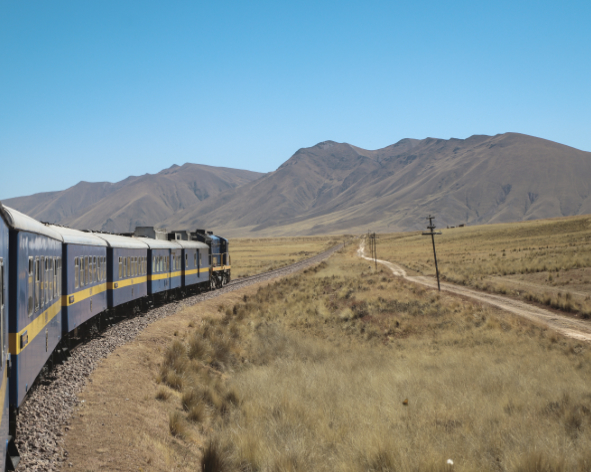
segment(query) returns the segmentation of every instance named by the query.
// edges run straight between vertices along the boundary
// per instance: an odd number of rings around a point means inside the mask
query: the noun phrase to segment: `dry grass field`
[[[184,324],[151,367],[155,383],[152,395],[168,418],[168,431],[177,451],[205,440],[201,466],[204,471],[452,471],[579,472],[591,470],[591,354],[588,346],[560,337],[545,328],[470,301],[423,288],[381,270],[375,271],[356,257],[354,245],[312,270],[263,286],[230,303],[218,302],[216,316],[204,317],[199,305],[186,310],[182,318]],[[416,270],[428,270],[426,257],[416,266]],[[502,238],[496,250],[512,248]]]
[[[337,243],[337,238],[340,242],[344,237],[320,236],[316,237],[250,238],[236,238],[230,240],[230,248],[232,271],[233,279],[257,274],[280,268],[315,255],[331,247]]]
[[[591,219],[588,215],[566,218],[449,229],[438,228],[443,234],[435,237],[440,274],[444,280],[483,290],[510,295],[576,314],[584,318],[591,317]],[[415,233],[379,234],[378,247],[378,258],[396,262],[408,269],[409,274],[435,275],[431,238]]]

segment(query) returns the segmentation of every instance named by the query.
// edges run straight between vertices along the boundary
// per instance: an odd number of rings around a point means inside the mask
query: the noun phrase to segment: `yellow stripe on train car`
[[[227,270],[231,269],[231,266],[229,265],[224,265],[226,266],[222,266],[214,267],[212,270],[216,271]]]
[[[107,290],[107,283],[103,283],[98,285],[69,294],[61,296],[61,303],[63,307],[66,307],[82,301],[94,295],[100,294]]]
[[[31,342],[49,323],[55,316],[61,312],[61,300],[58,300],[46,310],[39,315],[30,323],[24,328],[17,333],[9,333],[9,350],[10,354],[17,355],[21,353]],[[26,333],[27,337],[27,342],[23,347],[21,344],[21,337]]]
[[[136,277],[128,279],[120,280],[116,282],[108,282],[106,287],[110,290],[114,290],[126,287],[143,283],[147,281],[147,276],[142,276],[140,277]]]

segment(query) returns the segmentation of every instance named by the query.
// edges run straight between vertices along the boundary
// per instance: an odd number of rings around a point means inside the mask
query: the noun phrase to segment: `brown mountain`
[[[122,232],[133,230],[135,226],[156,224],[180,210],[194,208],[210,198],[224,191],[233,189],[257,179],[263,174],[242,170],[193,164],[185,164],[181,166],[175,165],[156,174],[146,174],[142,176],[133,176],[116,183],[101,182],[97,183],[81,182],[65,191],[44,193],[5,200],[3,203],[42,221],[63,224],[76,228],[104,230]]]
[[[429,213],[436,213],[438,225],[473,224],[514,221],[591,213],[591,153],[546,140],[516,133],[508,133],[494,136],[476,135],[464,140],[427,138],[422,140],[406,139],[382,149],[370,151],[347,144],[328,141],[298,151],[277,170],[243,186],[224,192],[195,208],[178,211],[161,223],[169,227],[207,227],[231,236],[258,234],[276,235],[287,234],[315,234],[333,232],[360,232],[369,229],[384,231],[420,229],[425,225],[424,218]]]

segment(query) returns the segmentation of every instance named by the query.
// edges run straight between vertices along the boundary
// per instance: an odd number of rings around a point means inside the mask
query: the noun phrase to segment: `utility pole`
[[[374,261],[376,272],[377,270],[377,248],[376,235],[375,233],[371,233],[368,231],[367,239],[369,244],[370,253],[371,255],[370,257],[374,259]]]
[[[430,220],[427,228],[431,231],[421,234],[427,236],[431,235],[434,255],[435,264],[438,289],[440,292],[440,282],[438,268],[436,253],[435,247],[434,236],[443,234],[440,232],[433,232],[436,227],[433,223],[434,216],[429,215],[426,219]]]

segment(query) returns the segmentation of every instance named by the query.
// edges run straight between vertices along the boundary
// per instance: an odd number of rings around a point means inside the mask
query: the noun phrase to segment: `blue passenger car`
[[[9,299],[8,281],[9,267],[9,229],[7,220],[1,203],[0,206],[0,344],[1,352],[0,356],[1,360],[0,371],[1,380],[0,393],[0,465],[3,471],[9,465],[11,471],[16,464],[12,464],[7,449],[9,438],[9,415],[8,372],[9,357],[8,348],[8,331],[7,333],[10,300]]]
[[[145,244],[149,247],[148,258],[148,294],[153,295],[181,286],[181,272],[179,268],[178,275],[174,273],[172,268],[176,267],[177,261],[180,263],[181,251],[181,247],[174,241],[146,238],[133,238]]]
[[[61,338],[62,334],[61,302],[62,282],[62,238],[58,232],[15,210],[4,206],[4,211],[9,227],[10,286],[9,325],[9,349],[12,365],[10,377],[10,405],[16,409],[20,406],[28,390],[32,385]]]
[[[190,287],[199,284],[206,284],[209,288],[209,247],[205,244],[201,242],[177,239],[176,242],[182,247],[183,251],[182,259],[183,263],[182,274],[182,287]]]
[[[113,308],[138,299],[147,295],[147,286],[148,246],[136,238],[127,237],[109,234],[95,233],[92,234],[106,241],[108,245],[107,250],[107,302],[108,308]]]
[[[63,265],[62,322],[63,333],[68,333],[107,308],[107,242],[95,235],[72,229],[55,226],[48,226],[63,237]]]

